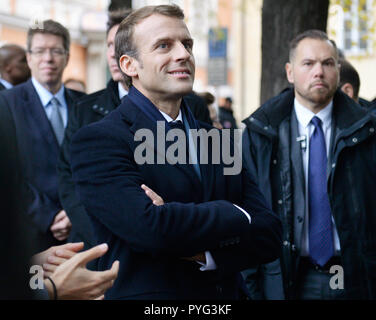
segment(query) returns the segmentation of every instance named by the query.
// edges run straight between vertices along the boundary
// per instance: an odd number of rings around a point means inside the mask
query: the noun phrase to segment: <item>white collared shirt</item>
[[[128,91],[125,89],[124,88],[120,82],[118,82],[118,87],[119,99],[121,100],[124,96],[128,94]]]
[[[58,92],[54,95],[40,84],[34,77],[31,78],[32,82],[35,89],[36,90],[42,104],[44,110],[45,110],[47,118],[50,120],[52,109],[50,102],[53,97],[54,97],[59,101],[60,105],[60,113],[62,117],[64,126],[65,127],[67,126],[68,116],[68,111],[67,104],[65,98],[65,87],[62,85]]]
[[[299,134],[300,137],[305,137],[306,144],[306,148],[302,148],[302,154],[305,183],[305,208],[304,227],[301,248],[301,256],[309,256],[309,225],[308,227],[309,219],[308,184],[309,149],[309,144],[310,138],[315,128],[311,121],[314,116],[318,117],[322,122],[322,127],[325,139],[327,155],[329,155],[332,126],[332,117],[333,103],[332,101],[324,108],[316,114],[307,108],[301,105],[295,97],[294,104],[294,109],[297,117]],[[340,245],[338,235],[333,217],[332,215],[334,242],[335,251],[340,252]]]
[[[0,77],[0,82],[3,84],[6,89],[10,89],[14,86],[12,84],[5,80],[1,78]]]

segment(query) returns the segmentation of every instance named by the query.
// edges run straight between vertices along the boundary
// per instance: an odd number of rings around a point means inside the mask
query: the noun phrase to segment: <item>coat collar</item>
[[[294,103],[294,89],[287,89],[277,96],[271,99],[264,104],[249,117],[243,121],[245,124],[260,133],[269,136],[276,136],[278,128],[284,119],[290,117]],[[351,135],[367,122],[372,120],[367,111],[358,106],[353,100],[339,90],[337,90],[333,98],[333,119],[335,122],[338,137]]]
[[[131,132],[134,136],[138,130],[145,129],[150,129],[154,137],[157,137],[157,122],[153,120],[145,114],[141,110],[127,95],[123,99],[121,104],[118,108],[122,118],[129,126]],[[202,181],[200,181],[192,164],[182,165],[176,163],[175,167],[185,173],[193,185],[207,202],[209,200],[213,182],[213,166],[207,165],[200,165],[202,176]],[[158,153],[156,139],[153,147]],[[166,142],[166,149],[168,145]],[[165,127],[166,131],[167,127]]]

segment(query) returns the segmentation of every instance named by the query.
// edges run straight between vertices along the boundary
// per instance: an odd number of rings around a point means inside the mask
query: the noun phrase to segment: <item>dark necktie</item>
[[[315,116],[311,121],[315,128],[310,139],[309,156],[308,188],[309,204],[309,244],[310,256],[313,262],[323,267],[332,256],[334,251],[332,225],[330,204],[327,192],[327,183],[326,176],[327,160],[325,139],[321,124],[321,120]]]
[[[170,121],[169,123],[170,129],[180,129],[184,131],[185,134],[185,129],[184,125],[181,120],[176,120],[178,121]]]
[[[58,100],[54,97],[53,97],[50,102],[52,109],[50,120],[51,125],[53,129],[59,145],[61,145],[62,142],[64,137],[64,125],[63,121],[62,116],[59,109],[61,105]]]
[[[186,149],[186,156],[184,160],[182,158],[181,161],[184,161],[184,164],[187,164],[188,162],[189,149],[188,142],[188,138],[186,135],[185,128],[183,122],[180,120],[176,120],[178,121],[170,121],[169,124],[170,130],[173,129],[177,129],[182,130],[183,134],[184,133],[186,145],[185,151]],[[174,142],[178,141],[178,137],[176,135]],[[183,164],[182,162],[181,164]]]

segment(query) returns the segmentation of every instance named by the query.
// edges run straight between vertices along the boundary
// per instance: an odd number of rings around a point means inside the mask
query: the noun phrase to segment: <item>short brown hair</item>
[[[138,52],[135,44],[133,41],[134,26],[141,21],[154,14],[158,14],[170,17],[174,17],[183,20],[184,18],[184,14],[182,10],[176,5],[160,5],[156,6],[146,6],[134,11],[129,15],[121,22],[115,38],[115,55],[120,71],[121,69],[119,63],[120,57],[123,55],[127,55],[138,59]],[[122,72],[126,83],[129,88],[132,84],[132,79],[128,76]]]
[[[214,95],[209,92],[203,92],[199,93],[195,93],[199,96],[205,100],[205,101],[208,106],[212,104],[213,102],[214,104],[215,99]]]
[[[358,73],[351,63],[348,61],[344,59],[339,59],[339,64],[341,65],[340,70],[340,77],[339,88],[341,88],[345,83],[349,83],[352,85],[354,92],[354,99],[358,99],[359,92],[360,86],[360,78]]]
[[[311,39],[315,39],[325,41],[327,41],[333,46],[337,60],[338,60],[338,50],[335,42],[334,41],[329,39],[327,34],[324,32],[320,30],[315,29],[305,30],[304,32],[299,34],[291,40],[289,47],[289,56],[290,62],[292,61],[295,54],[295,51],[299,43],[303,40],[307,38]]]
[[[108,17],[106,33],[108,34],[111,29],[115,26],[120,24],[132,11],[131,9],[117,9],[119,10],[111,11],[108,13]]]
[[[34,28],[29,28],[27,34],[27,51],[30,51],[31,49],[32,40],[34,35],[38,33],[47,34],[51,34],[62,38],[64,50],[68,53],[69,53],[70,43],[70,38],[69,31],[64,26],[57,22],[53,20],[49,19],[42,22],[42,26],[40,29],[39,26],[38,26]]]

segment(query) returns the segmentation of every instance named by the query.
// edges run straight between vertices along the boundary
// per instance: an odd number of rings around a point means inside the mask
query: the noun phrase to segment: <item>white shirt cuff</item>
[[[251,224],[251,217],[245,210],[238,206],[234,204],[233,205],[240,210],[245,214],[249,221],[249,224]]]
[[[205,264],[201,262],[197,261],[202,267],[200,267],[200,271],[208,271],[217,269],[217,266],[210,252],[209,251],[205,251],[206,263],[207,264]]]

